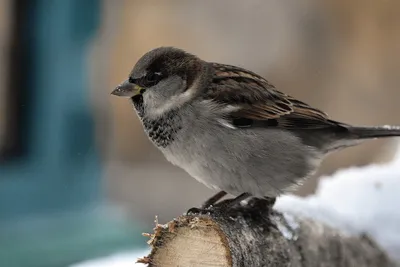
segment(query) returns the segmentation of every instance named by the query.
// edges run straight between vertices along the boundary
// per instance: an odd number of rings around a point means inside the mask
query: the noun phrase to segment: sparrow
[[[112,91],[113,95],[129,98],[149,138],[171,163],[183,169],[193,177],[218,193],[203,204],[203,208],[210,207],[228,193],[236,197],[232,204],[250,197],[273,199],[284,193],[293,191],[315,172],[322,161],[328,154],[358,144],[368,139],[396,136],[400,136],[400,126],[359,127],[332,120],[322,111],[278,90],[266,79],[255,73],[240,67],[205,61],[194,55],[175,47],[161,47],[152,50],[143,55],[134,66],[127,79]]]

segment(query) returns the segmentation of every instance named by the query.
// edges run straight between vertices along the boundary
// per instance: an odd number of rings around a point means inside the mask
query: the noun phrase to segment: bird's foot
[[[207,211],[208,210],[199,208],[193,207],[189,209],[186,213],[186,215],[203,215],[207,214]]]
[[[208,200],[203,204],[201,208],[196,208],[196,207],[189,209],[186,213],[186,214],[191,215],[208,215],[212,213],[221,213],[226,212],[232,209],[236,206],[240,204],[240,202],[246,199],[251,196],[249,193],[244,193],[235,198],[229,199],[224,200],[218,203],[217,204],[215,200],[212,205],[210,200],[214,198],[219,194],[221,194],[221,192],[220,192]],[[221,198],[223,197],[219,197],[219,199]]]
[[[200,208],[194,207],[190,209],[185,213],[190,215],[200,214],[206,214],[210,212],[210,211],[218,201],[224,197],[227,193],[224,191],[220,191],[208,199],[202,204]]]
[[[225,191],[220,191],[208,199],[202,204],[201,209],[205,209],[209,208],[213,206],[227,194]]]

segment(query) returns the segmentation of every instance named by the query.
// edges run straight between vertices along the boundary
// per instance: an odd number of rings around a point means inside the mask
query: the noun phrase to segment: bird
[[[400,136],[400,126],[355,126],[330,119],[326,113],[276,89],[268,80],[257,74],[242,67],[205,61],[195,55],[175,47],[164,46],[153,49],[144,54],[133,67],[127,78],[112,91],[112,95],[128,98],[142,123],[145,132],[151,141],[163,154],[168,161],[184,170],[195,179],[218,193],[203,203],[202,209],[208,209],[227,194],[235,196],[228,205],[234,205],[250,197],[268,199],[273,204],[278,196],[293,191],[307,179],[314,174],[326,156],[333,152],[357,145],[369,139]]]

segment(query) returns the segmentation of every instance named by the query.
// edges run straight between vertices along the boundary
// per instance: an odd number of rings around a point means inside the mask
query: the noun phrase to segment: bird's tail
[[[350,132],[354,139],[362,140],[365,139],[371,139],[378,138],[391,137],[400,136],[400,126],[387,126],[365,127],[358,127],[350,126],[352,127],[348,127],[348,131]]]
[[[324,149],[328,152],[340,150],[344,148],[349,147],[355,146],[369,139],[382,138],[393,137],[400,136],[400,126],[388,126],[362,127],[348,125],[340,122],[337,134],[335,137],[336,140],[332,142],[327,142],[329,143]]]

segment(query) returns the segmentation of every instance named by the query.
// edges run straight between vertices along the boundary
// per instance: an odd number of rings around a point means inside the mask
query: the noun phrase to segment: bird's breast
[[[182,124],[180,120],[175,111],[168,112],[162,116],[155,118],[150,118],[145,110],[143,101],[143,97],[139,95],[131,99],[137,114],[143,125],[144,130],[147,135],[152,142],[159,148],[164,148],[168,146],[175,140],[178,133],[182,128]]]
[[[142,119],[143,126],[145,131],[149,138],[156,146],[160,148],[164,148],[170,145],[176,138],[178,133],[182,128],[181,122],[175,118],[174,114],[166,114],[165,116],[155,119],[151,119],[144,117]]]

